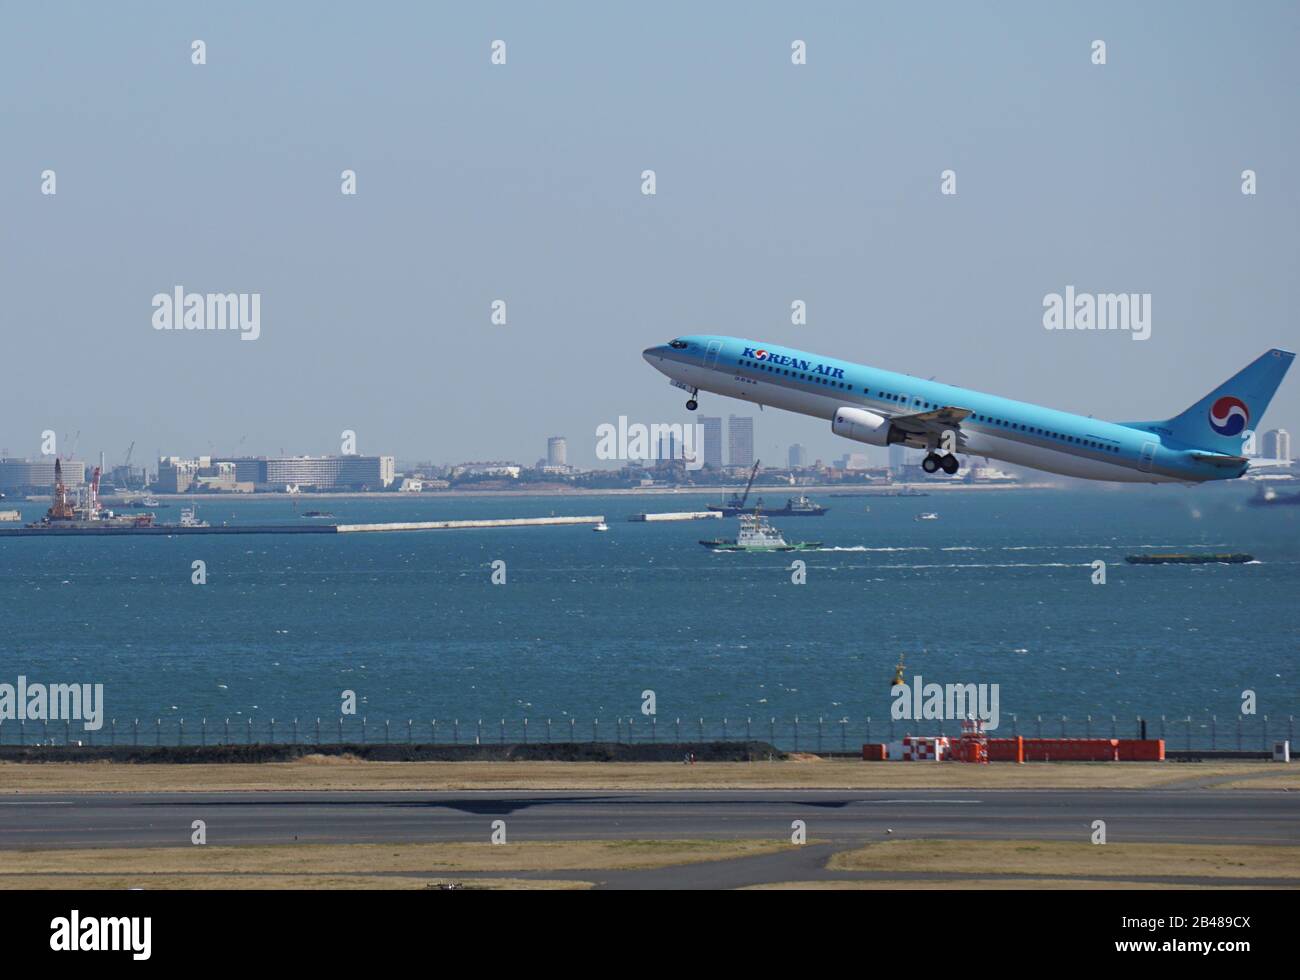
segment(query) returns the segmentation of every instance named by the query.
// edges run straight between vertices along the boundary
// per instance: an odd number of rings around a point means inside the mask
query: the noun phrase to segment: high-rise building
[[[722,417],[700,417],[700,423],[703,429],[703,465],[720,470],[723,464],[722,441]]]
[[[895,444],[889,445],[888,454],[888,467],[890,472],[895,475],[901,475],[905,462],[905,458],[904,447],[900,444]]]
[[[740,416],[730,415],[728,425],[729,448],[728,465],[733,466],[752,466],[754,462],[753,421],[752,416]]]
[[[800,444],[791,444],[788,453],[788,465],[792,468],[802,468],[806,466],[806,462],[807,456],[805,448]]]
[[[567,466],[567,442],[565,437],[556,436],[548,438],[547,447],[547,466]]]
[[[1292,457],[1291,452],[1290,436],[1287,430],[1281,428],[1265,431],[1262,442],[1262,453],[1265,458],[1289,461]]]
[[[19,490],[44,490],[54,488],[55,457],[52,455],[35,460],[15,459],[0,459],[0,490],[10,491]],[[85,462],[78,460],[63,460],[61,470],[65,486],[78,486],[85,483]]]

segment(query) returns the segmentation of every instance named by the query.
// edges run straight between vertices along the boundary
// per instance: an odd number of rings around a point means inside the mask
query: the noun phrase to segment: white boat
[[[596,532],[604,532],[609,530],[608,524],[602,521],[593,526],[592,530]]]
[[[915,520],[921,521],[922,520],[939,520],[939,514],[932,512],[924,512],[915,516]]]

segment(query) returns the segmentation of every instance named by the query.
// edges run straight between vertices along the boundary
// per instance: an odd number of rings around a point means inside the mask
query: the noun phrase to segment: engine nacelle
[[[903,436],[894,432],[889,420],[877,414],[860,408],[842,407],[837,410],[832,421],[832,430],[836,435],[871,445],[884,447],[903,441]]]

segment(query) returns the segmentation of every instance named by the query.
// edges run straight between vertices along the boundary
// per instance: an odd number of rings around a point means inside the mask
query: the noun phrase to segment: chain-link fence
[[[959,721],[908,721],[816,716],[727,718],[632,716],[606,718],[472,718],[377,720],[358,715],[332,718],[109,719],[96,731],[85,731],[80,722],[0,721],[0,745],[183,746],[259,744],[395,744],[460,745],[601,742],[619,743],[761,741],[785,751],[854,752],[864,743],[894,741],[905,735],[960,735]],[[1274,740],[1295,738],[1294,716],[1242,715],[1200,717],[1086,715],[1082,717],[1013,714],[1002,718],[993,737],[1165,739],[1167,750],[1270,750]]]

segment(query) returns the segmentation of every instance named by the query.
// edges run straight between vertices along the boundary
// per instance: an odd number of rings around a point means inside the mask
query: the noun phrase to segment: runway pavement
[[[805,821],[810,845],[787,853],[647,871],[601,873],[598,877],[606,885],[645,887],[726,887],[770,881],[873,877],[865,873],[830,873],[822,867],[831,852],[886,838],[1087,840],[1093,820],[1106,820],[1108,841],[1300,845],[1300,795],[1274,790],[1160,790],[855,791],[753,790],[625,792],[393,792],[15,795],[0,798],[0,848],[56,848],[188,845],[194,819],[205,820],[209,845],[305,843],[488,841],[493,820],[506,820],[510,841],[653,839],[790,839],[792,820]],[[593,877],[591,872],[547,877]]]
[[[0,797],[0,847],[161,846],[187,843],[193,819],[206,820],[210,844],[270,844],[296,840],[320,842],[459,841],[487,840],[491,820],[507,819],[512,840],[788,838],[792,820],[805,820],[809,837],[848,842],[878,839],[887,827],[903,837],[1084,839],[1093,820],[1106,820],[1110,841],[1141,841],[1300,844],[1300,795],[1275,791],[1063,790],[1009,791],[822,791],[721,790],[631,793],[555,792],[103,794]]]

